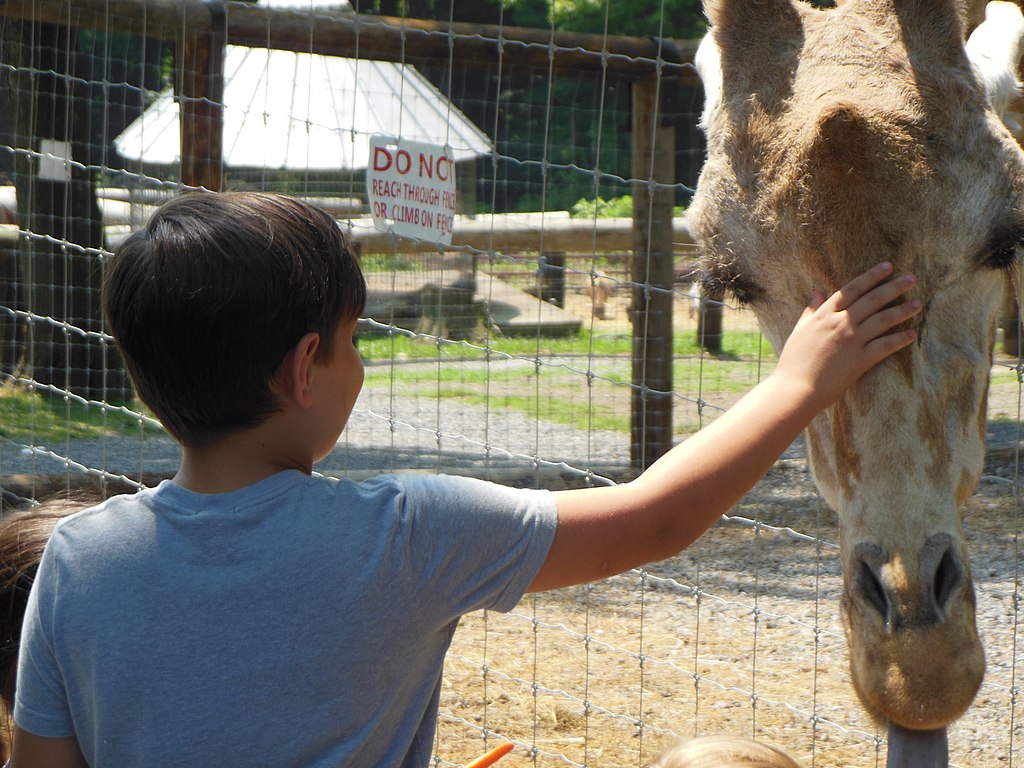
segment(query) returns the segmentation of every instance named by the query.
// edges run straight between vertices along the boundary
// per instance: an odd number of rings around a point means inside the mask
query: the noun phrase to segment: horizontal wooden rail
[[[493,253],[500,256],[547,253],[586,254],[633,254],[632,219],[621,218],[591,219],[573,219],[562,213],[533,214],[503,214],[474,218],[456,216],[452,245],[440,248],[443,253],[464,252],[471,255]],[[374,229],[368,218],[349,219],[341,215],[341,223],[351,220],[350,236],[364,254],[438,254],[439,246],[431,242],[400,237]],[[106,229],[108,245],[114,249],[136,226],[125,222],[127,214],[122,208],[108,205],[106,209],[110,218]],[[676,254],[696,254],[696,247],[685,215],[673,219],[673,245]],[[6,230],[16,237],[17,226],[0,227],[0,240]],[[308,198],[311,202],[316,203],[316,198]]]
[[[634,252],[634,232],[632,219],[617,218],[601,219],[574,219],[552,215],[542,217],[538,214],[511,214],[498,217],[483,216],[475,220],[459,218],[455,225],[451,247],[444,250],[460,249],[480,253],[514,254],[551,252],[574,253]],[[439,252],[436,244],[399,237],[367,227],[353,227],[351,234],[364,253],[422,253]],[[674,218],[672,239],[676,252],[695,248],[687,221],[685,216]]]

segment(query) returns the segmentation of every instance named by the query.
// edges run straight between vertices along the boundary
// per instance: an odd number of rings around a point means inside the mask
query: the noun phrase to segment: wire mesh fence
[[[671,445],[710,421],[771,369],[775,361],[749,311],[691,290],[695,255],[684,216],[705,152],[696,128],[703,96],[690,63],[697,42],[667,37],[663,10],[645,38],[522,27],[379,17],[347,7],[154,0],[24,1],[0,7],[3,82],[0,137],[0,358],[0,482],[8,508],[88,485],[106,494],[148,485],[175,473],[180,450],[134,397],[98,310],[104,260],[161,202],[189,189],[258,189],[304,196],[331,212],[361,249],[370,298],[358,335],[367,381],[338,447],[316,470],[356,478],[380,472],[449,472],[550,489],[612,483],[633,477]],[[678,737],[721,731],[753,735],[783,746],[807,766],[869,766],[884,763],[884,734],[863,714],[850,687],[840,618],[836,525],[810,481],[800,442],[730,517],[680,557],[600,584],[533,597],[507,616],[474,614],[462,623],[447,666],[436,749],[436,765],[462,764],[499,738],[517,743],[516,759],[540,765],[642,765]],[[1017,559],[1012,544],[1018,530],[1015,456],[994,462],[965,512],[978,566],[979,619],[989,650],[990,672],[977,704],[950,734],[953,765],[1012,764],[1020,734],[1016,716]],[[367,184],[375,137],[430,143],[451,152],[457,194],[448,244],[376,227]],[[993,379],[993,438],[1007,445],[1020,411],[1015,361],[1007,358]]]

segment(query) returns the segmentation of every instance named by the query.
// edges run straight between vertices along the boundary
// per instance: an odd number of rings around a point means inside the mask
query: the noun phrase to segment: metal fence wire
[[[703,297],[692,287],[696,256],[684,215],[706,152],[698,129],[703,93],[691,64],[697,41],[666,38],[663,16],[648,37],[370,15],[347,6],[178,0],[7,0],[0,4],[0,481],[4,512],[83,487],[105,495],[153,484],[175,472],[180,450],[134,395],[100,313],[99,285],[110,252],[162,202],[188,190],[271,190],[303,197],[327,209],[360,247],[370,294],[358,334],[367,382],[337,449],[315,469],[327,475],[361,478],[380,472],[445,472],[555,489],[622,482],[722,412],[775,365],[752,314],[725,297]],[[814,490],[799,440],[730,516],[679,557],[596,584],[529,597],[509,615],[469,615],[456,635],[445,673],[435,757],[438,767],[463,764],[503,739],[517,744],[508,765],[641,766],[679,738],[721,732],[756,736],[784,748],[804,765],[858,767],[885,762],[885,736],[861,709],[850,685],[840,611],[836,521]],[[950,731],[952,765],[990,768],[1019,760],[1017,656],[1019,503],[1015,444],[1021,404],[1017,360],[1005,357],[994,368],[990,409],[992,453],[982,483],[965,507],[989,672],[975,705]],[[430,144],[450,153],[456,190],[449,244],[376,228],[366,180],[375,136]]]

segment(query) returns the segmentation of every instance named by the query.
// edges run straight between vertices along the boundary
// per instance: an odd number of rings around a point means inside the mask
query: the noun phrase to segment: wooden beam
[[[184,35],[180,40],[175,85],[181,121],[180,141],[181,179],[184,184],[213,191],[221,191],[223,183],[223,116],[225,27],[226,21],[223,3],[218,0],[212,0],[207,5],[209,15],[214,24],[211,30]]]
[[[452,244],[445,251],[463,250],[473,253],[517,254],[556,251],[578,254],[593,251],[597,253],[631,252],[635,245],[632,219],[615,218],[603,219],[575,219],[547,213],[543,218],[538,214],[503,214],[496,216],[481,216],[474,220],[458,217],[455,224]],[[364,253],[437,253],[437,244],[398,237],[373,229],[364,218],[360,227],[352,229],[350,235]],[[676,248],[680,250],[692,249],[693,240],[685,217],[677,217],[668,229]]]
[[[172,39],[176,30],[193,29],[209,32],[212,28],[209,10],[201,0],[77,0],[73,3],[62,0],[0,0],[0,15],[13,18],[130,33]]]

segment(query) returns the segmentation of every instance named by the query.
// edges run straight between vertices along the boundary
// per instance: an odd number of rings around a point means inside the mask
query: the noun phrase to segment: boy
[[[162,206],[145,228],[128,238],[108,267],[103,297],[108,321],[141,397],[183,447],[182,465],[173,480],[80,513],[58,526],[43,557],[26,616],[17,687],[13,767],[183,765],[426,766],[430,759],[444,655],[461,615],[476,609],[510,610],[525,592],[586,582],[671,556],[690,544],[758,480],[811,419],[871,366],[914,340],[913,331],[893,329],[919,312],[919,303],[899,300],[915,284],[912,276],[890,279],[891,266],[878,265],[829,298],[816,294],[771,375],[713,424],[666,455],[635,481],[615,487],[556,492],[515,490],[461,477],[388,476],[359,484],[312,475],[313,464],[335,447],[363,382],[362,364],[351,339],[365,300],[365,285],[355,256],[339,227],[325,213],[286,197],[255,193],[186,195]]]

